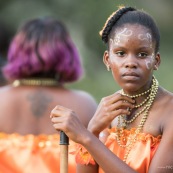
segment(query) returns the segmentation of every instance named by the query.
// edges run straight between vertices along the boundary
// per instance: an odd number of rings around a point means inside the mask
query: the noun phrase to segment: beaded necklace
[[[13,81],[12,85],[16,87],[21,85],[36,86],[57,86],[61,84],[56,80],[54,79],[44,78],[42,79],[22,79]]]
[[[135,95],[129,95],[124,93],[123,88],[121,91],[122,95],[132,98],[136,98],[144,95],[150,92],[151,88],[150,88],[146,91],[145,91],[142,93]]]
[[[150,89],[149,98],[147,102],[146,100],[146,104],[145,107],[134,116],[135,117],[128,121],[127,121],[123,115],[118,116],[118,123],[116,135],[117,142],[120,147],[125,148],[126,148],[126,152],[123,160],[125,163],[131,150],[133,146],[137,139],[138,134],[141,132],[147,119],[149,112],[152,106],[158,90],[158,86],[159,86],[158,82],[154,76],[153,75],[152,85]],[[128,142],[125,145],[121,144],[120,138],[121,138],[123,131],[127,124],[133,122],[138,116],[142,114],[143,112],[143,117],[142,117],[140,122],[135,132],[134,137],[133,135],[129,136]],[[135,95],[136,96],[131,96],[132,99],[132,97],[134,98],[139,97],[149,92],[148,89],[147,91],[141,94]],[[122,122],[121,124],[121,120],[122,118]]]

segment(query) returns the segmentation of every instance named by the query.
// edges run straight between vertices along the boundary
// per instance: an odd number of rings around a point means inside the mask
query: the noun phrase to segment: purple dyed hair
[[[10,80],[25,78],[43,77],[50,78],[54,78],[58,76],[57,80],[62,83],[67,82],[72,82],[78,80],[82,75],[82,65],[80,59],[79,53],[68,32],[66,28],[63,23],[51,17],[45,17],[28,21],[19,29],[17,33],[14,37],[10,45],[8,53],[8,62],[3,69],[4,76]]]

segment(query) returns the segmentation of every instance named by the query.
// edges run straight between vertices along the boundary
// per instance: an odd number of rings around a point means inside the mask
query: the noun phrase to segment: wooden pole
[[[68,137],[64,132],[60,131],[60,173],[68,173],[68,151],[69,139]]]

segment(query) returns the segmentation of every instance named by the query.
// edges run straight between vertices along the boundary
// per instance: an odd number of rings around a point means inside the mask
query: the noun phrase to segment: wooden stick
[[[61,131],[60,134],[60,173],[68,173],[68,151],[69,139],[65,133]]]

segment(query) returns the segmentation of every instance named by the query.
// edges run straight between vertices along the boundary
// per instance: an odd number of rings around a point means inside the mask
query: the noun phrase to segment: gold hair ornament
[[[21,85],[36,86],[56,86],[60,85],[58,81],[54,79],[50,79],[46,78],[44,79],[24,79],[14,80],[12,84],[14,87],[20,86]]]

